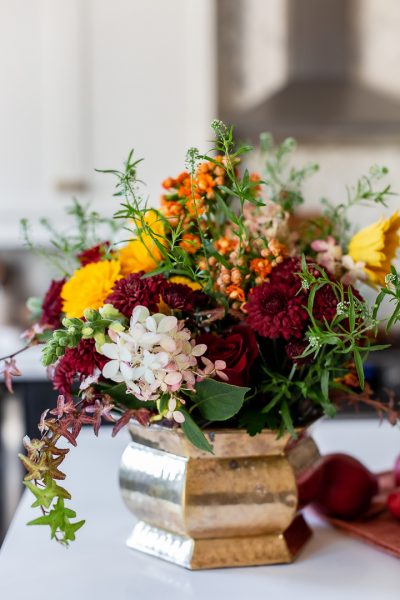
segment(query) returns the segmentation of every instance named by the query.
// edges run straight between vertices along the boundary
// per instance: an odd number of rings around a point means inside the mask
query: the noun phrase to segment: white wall
[[[116,199],[111,198],[113,182],[110,177],[95,174],[93,168],[119,168],[132,147],[146,160],[141,172],[153,201],[157,203],[162,179],[182,169],[186,148],[203,144],[210,136],[209,123],[215,116],[215,21],[213,0],[112,0],[0,0],[0,247],[19,246],[19,219],[24,216],[34,219],[46,214],[60,221],[63,205],[81,184],[88,187],[87,198],[96,199],[96,206],[110,214],[116,206]],[[61,193],[60,186],[70,189]]]

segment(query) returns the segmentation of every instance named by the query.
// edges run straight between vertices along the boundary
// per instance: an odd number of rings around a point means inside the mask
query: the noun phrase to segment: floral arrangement
[[[267,427],[296,437],[296,429],[323,414],[333,416],[340,401],[371,403],[393,423],[398,417],[394,400],[376,400],[364,379],[363,362],[370,352],[387,347],[376,343],[382,302],[388,298],[394,311],[385,324],[390,327],[400,320],[400,276],[392,265],[399,243],[400,216],[398,212],[353,234],[348,215],[349,208],[371,204],[385,204],[392,194],[390,187],[381,183],[388,170],[375,167],[349,191],[347,201],[335,205],[323,200],[323,215],[307,220],[296,210],[304,201],[301,184],[318,168],[314,165],[299,169],[290,166],[289,158],[296,145],[291,139],[276,147],[269,135],[261,136],[260,146],[265,170],[259,176],[242,167],[249,146],[235,146],[232,129],[214,121],[215,144],[205,156],[193,147],[187,152],[186,171],[165,180],[159,208],[148,208],[137,173],[139,163],[130,152],[123,171],[104,171],[116,177],[116,194],[122,205],[110,221],[76,203],[68,210],[77,222],[72,235],[58,234],[47,221],[42,222],[51,231],[53,251],[43,250],[63,274],[52,282],[43,300],[31,299],[29,303],[36,321],[25,335],[28,345],[43,343],[43,361],[59,394],[56,408],[46,410],[40,419],[38,439],[24,439],[26,454],[20,457],[27,470],[26,482],[43,514],[30,523],[50,525],[52,537],[67,544],[83,524],[64,503],[71,495],[57,482],[66,476],[58,469],[69,449],[59,442],[64,438],[75,447],[82,425],[92,425],[96,436],[103,421],[113,422],[113,436],[133,418],[145,427],[155,423],[180,429],[199,450],[213,452],[205,429],[222,426],[246,429],[251,436]],[[19,374],[14,355],[6,357],[4,369],[6,384],[11,388],[11,377]],[[359,284],[372,286],[377,297],[371,307],[363,297]],[[28,228],[24,222],[27,243],[31,243]]]

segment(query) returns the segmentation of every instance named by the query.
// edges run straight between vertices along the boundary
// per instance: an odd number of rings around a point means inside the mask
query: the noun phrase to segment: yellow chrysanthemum
[[[143,271],[148,272],[157,268],[162,258],[162,254],[159,248],[150,234],[142,232],[141,237],[133,240],[120,250],[119,257],[122,274],[126,276],[132,273]],[[146,214],[145,220],[147,224],[151,229],[154,235],[162,245],[165,239],[164,224],[157,212],[153,210],[149,210]]]
[[[75,271],[71,278],[64,285],[61,292],[61,296],[63,303],[63,310],[68,317],[82,317],[85,309],[88,308],[98,309],[103,305],[106,298],[111,292],[116,281],[121,278],[120,265],[118,261],[112,260],[91,263]]]
[[[195,282],[188,278],[183,276],[174,276],[169,279],[170,282],[175,283],[187,285],[189,287],[193,290],[198,290],[202,289],[202,286],[197,282]]]
[[[385,275],[389,273],[392,261],[395,257],[400,243],[399,228],[400,230],[400,214],[396,211],[389,219],[382,219],[364,228],[354,235],[349,245],[348,252],[354,262],[362,262],[365,264],[364,268],[371,282],[374,284],[384,285]]]

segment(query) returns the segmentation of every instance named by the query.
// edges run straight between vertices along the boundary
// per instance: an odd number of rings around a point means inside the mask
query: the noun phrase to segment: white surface
[[[0,553],[0,598],[15,600],[34,600],[51,596],[57,600],[90,598],[98,600],[150,599],[177,600],[187,598],[243,600],[265,598],[342,600],[398,600],[400,585],[400,561],[332,529],[308,513],[307,517],[314,529],[315,534],[296,562],[291,565],[195,572],[190,572],[155,558],[151,558],[127,549],[124,543],[134,520],[120,499],[117,480],[119,458],[129,437],[123,432],[114,440],[109,439],[109,429],[96,441],[88,430],[83,432],[78,448],[72,450],[65,464],[68,475],[68,484],[78,516],[87,519],[87,524],[78,534],[77,540],[68,551],[49,541],[47,529],[25,527],[24,523],[35,513],[29,507],[31,496],[23,497]],[[389,469],[400,450],[400,431],[385,425],[379,427],[377,421],[325,421],[316,425],[315,436],[322,452],[341,450],[360,457],[372,469]]]

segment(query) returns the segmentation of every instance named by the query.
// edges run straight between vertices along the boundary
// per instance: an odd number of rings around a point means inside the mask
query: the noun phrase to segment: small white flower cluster
[[[198,166],[200,162],[200,154],[198,149],[194,147],[191,148],[186,152],[185,166],[187,170],[192,174],[190,175],[194,175]]]
[[[349,308],[349,303],[348,301],[344,301],[342,302],[338,302],[336,309],[336,312],[338,316],[340,316],[348,314]]]
[[[175,395],[180,389],[194,390],[196,381],[215,375],[224,376],[222,372],[226,367],[225,361],[218,361],[214,364],[202,355],[208,350],[205,344],[195,344],[190,331],[175,317],[157,313],[152,315],[145,306],[136,306],[132,314],[129,329],[125,331],[108,331],[112,342],[101,345],[101,353],[110,359],[103,368],[102,374],[106,378],[116,382],[125,382],[128,391],[142,401],[157,400],[162,393],[171,393],[171,398],[167,417],[182,423],[183,414],[176,410],[177,404]],[[197,357],[201,358],[205,369],[198,369]]]
[[[214,131],[215,134],[217,138],[222,138],[226,135],[228,131],[228,127],[222,121],[218,119],[214,119],[211,123],[211,127]]]
[[[320,338],[316,335],[309,335],[308,340],[311,347],[312,348],[315,350],[319,350],[321,347],[321,342]]]

